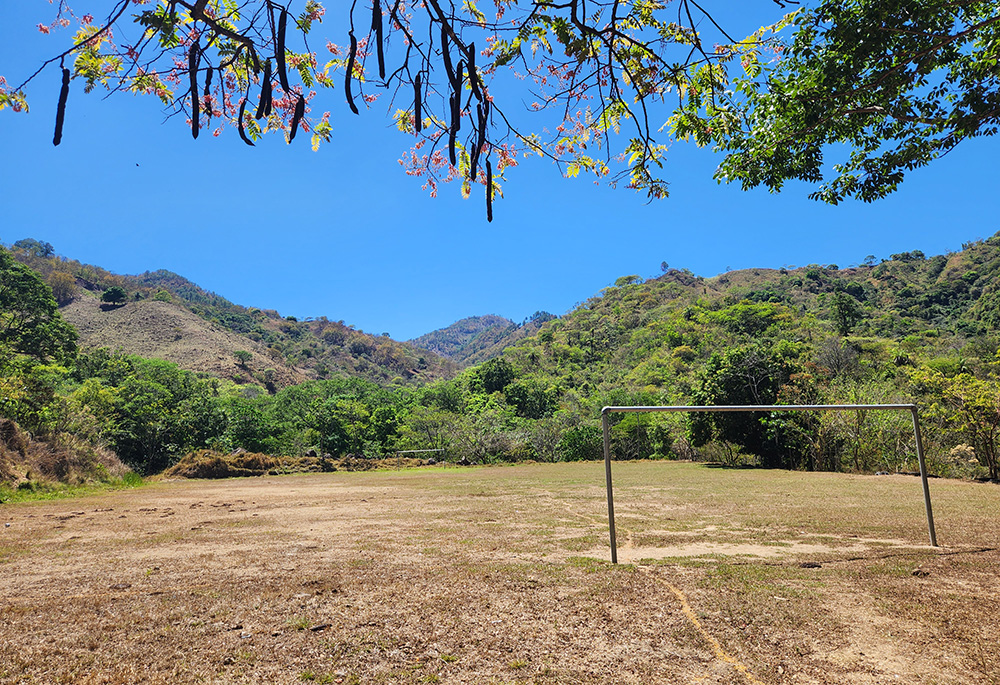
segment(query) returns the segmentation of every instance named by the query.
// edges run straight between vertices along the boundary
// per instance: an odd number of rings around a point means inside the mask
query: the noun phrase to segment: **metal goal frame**
[[[920,430],[917,404],[839,404],[835,405],[781,405],[675,406],[604,406],[601,412],[604,450],[611,556],[612,564],[618,564],[612,479],[610,440],[610,413],[620,413],[732,412],[842,411],[859,410],[894,410],[911,412],[926,513],[930,543],[934,547],[938,547],[933,516],[925,461]]]

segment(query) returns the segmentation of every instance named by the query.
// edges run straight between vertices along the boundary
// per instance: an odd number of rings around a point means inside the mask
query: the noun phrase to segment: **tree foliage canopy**
[[[16,261],[9,251],[0,247],[0,348],[6,347],[14,352],[43,360],[52,358],[61,361],[71,359],[76,352],[77,332],[61,318],[51,290],[35,271]]]
[[[349,110],[358,113],[385,95],[398,129],[416,137],[403,161],[408,173],[422,178],[433,195],[440,180],[459,180],[466,196],[474,184],[485,185],[488,213],[504,173],[522,154],[552,158],[567,177],[587,172],[660,198],[668,194],[661,171],[671,139],[691,140],[725,153],[716,178],[778,190],[791,178],[819,185],[812,197],[834,203],[848,196],[870,201],[894,191],[908,170],[923,166],[968,138],[996,133],[1000,102],[997,33],[1000,5],[996,0],[819,0],[784,15],[785,1],[760,2],[760,16],[768,24],[744,38],[727,30],[724,3],[706,7],[692,0],[496,0],[487,8],[474,2],[382,0],[351,4],[338,41],[316,37],[326,10],[315,0],[157,0],[116,0],[108,15],[75,14],[61,1],[55,22],[38,30],[79,23],[72,45],[14,87],[0,80],[0,108],[27,109],[24,87],[47,66],[59,63],[64,70],[54,141],[58,145],[71,81],[82,80],[85,88],[157,95],[168,109],[185,117],[195,138],[203,127],[231,125],[249,146],[267,132],[283,132],[290,143],[300,131],[310,132],[314,148],[332,137],[341,108],[316,116],[312,110],[318,90],[339,88]],[[826,158],[831,148],[847,156],[834,166]],[[527,114],[512,104],[530,101]]]

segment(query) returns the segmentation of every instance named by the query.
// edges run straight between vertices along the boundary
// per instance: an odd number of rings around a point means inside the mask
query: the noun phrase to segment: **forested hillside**
[[[564,316],[529,322],[537,330],[488,360],[441,381],[422,371],[390,383],[339,367],[337,377],[278,387],[246,377],[240,383],[183,370],[173,363],[99,349],[77,353],[75,330],[63,321],[54,305],[60,281],[53,269],[42,278],[1,251],[6,287],[0,300],[3,330],[0,376],[5,387],[0,415],[41,439],[110,449],[135,470],[154,472],[197,450],[220,458],[237,450],[278,455],[327,454],[360,462],[409,450],[442,449],[439,458],[474,461],[594,459],[601,456],[600,407],[610,404],[775,404],[918,402],[932,471],[941,475],[997,478],[1000,423],[1000,285],[1000,235],[964,245],[962,251],[935,257],[912,251],[843,269],[831,264],[777,270],[749,269],[707,279],[674,269],[652,280],[627,275]],[[869,471],[914,470],[913,436],[907,417],[884,412],[774,414],[615,415],[611,441],[616,458],[690,458],[782,468]],[[265,343],[282,353],[309,348],[284,342],[345,335],[338,346],[362,344],[360,334],[330,321],[296,322],[252,309],[232,308],[193,288],[184,295],[202,314],[231,312]],[[185,283],[163,273],[146,275],[141,297],[165,304],[181,298]],[[498,322],[467,322],[438,338],[441,350],[462,350]],[[7,468],[7,480],[27,482],[25,469]],[[383,350],[399,344],[403,359],[413,348],[383,339]],[[39,263],[59,265],[49,256]]]
[[[508,319],[494,315],[467,317],[445,328],[434,331],[409,341],[416,347],[429,350],[463,365],[479,363],[500,355],[503,350],[519,341],[536,333],[544,323],[555,318],[552,314],[539,311],[520,324]]]

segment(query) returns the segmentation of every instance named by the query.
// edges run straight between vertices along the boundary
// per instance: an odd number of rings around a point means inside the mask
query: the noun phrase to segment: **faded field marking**
[[[734,657],[725,652],[718,641],[707,632],[698,619],[682,591],[672,584],[652,574],[673,593],[680,603],[684,614],[701,635],[710,645],[715,657],[729,664],[744,676],[749,685],[764,685],[764,683],[753,676],[745,665]],[[638,566],[640,570],[650,573],[648,568]]]

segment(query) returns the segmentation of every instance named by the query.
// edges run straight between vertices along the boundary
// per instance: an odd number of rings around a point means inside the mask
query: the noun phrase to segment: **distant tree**
[[[71,274],[60,271],[56,271],[51,274],[48,279],[48,283],[58,304],[62,305],[67,304],[73,300],[77,291],[76,279]]]
[[[127,299],[127,292],[120,286],[113,286],[102,292],[101,301],[112,304],[123,304]]]
[[[862,263],[865,267],[870,267],[875,265],[876,258],[875,255],[867,255],[864,259]]]
[[[601,458],[603,454],[603,435],[601,429],[595,426],[580,426],[573,428],[569,428],[563,432],[558,445],[558,453],[563,461],[575,461],[596,460]]]
[[[513,368],[508,361],[502,358],[490,360],[483,364],[478,370],[483,389],[487,393],[502,392],[506,387],[510,383],[514,380],[516,374]]]
[[[49,257],[54,255],[54,248],[49,242],[42,242],[31,238],[27,238],[14,242],[13,247],[23,251],[27,254],[34,257]]]
[[[247,363],[249,362],[252,357],[252,353],[248,351],[242,350],[238,350],[233,353],[233,355],[241,367],[246,368]]]
[[[847,336],[864,316],[864,311],[856,300],[846,292],[839,290],[833,293],[830,315],[836,329],[841,336]]]
[[[772,350],[767,350],[758,343],[728,349],[723,353],[716,353],[709,360],[703,372],[700,386],[694,393],[695,405],[767,405],[776,403],[781,386],[789,379],[790,371],[785,361]],[[778,443],[770,438],[759,414],[743,412],[693,413],[689,419],[689,438],[694,446],[701,447],[712,439],[722,440],[739,446],[748,452],[760,456],[762,465],[769,467],[781,467],[787,456],[782,454]]]

